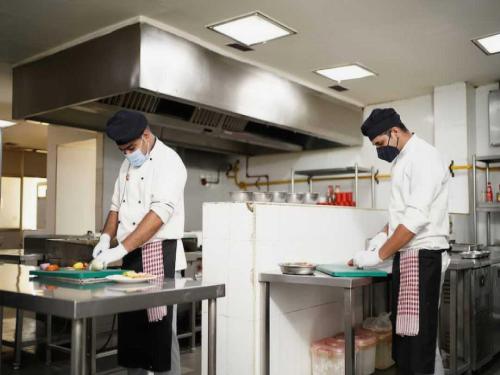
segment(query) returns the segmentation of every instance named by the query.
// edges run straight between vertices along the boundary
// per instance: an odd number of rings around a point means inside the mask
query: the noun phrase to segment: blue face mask
[[[379,158],[386,161],[390,163],[398,156],[400,152],[397,146],[399,142],[399,138],[398,137],[396,146],[390,146],[389,144],[391,135],[390,133],[388,143],[386,146],[382,146],[377,148],[377,153]]]
[[[141,147],[139,147],[134,151],[130,153],[125,155],[125,156],[129,162],[132,166],[137,168],[141,166],[147,160],[148,156],[148,155],[143,154],[141,150],[143,139],[142,137],[141,142]]]

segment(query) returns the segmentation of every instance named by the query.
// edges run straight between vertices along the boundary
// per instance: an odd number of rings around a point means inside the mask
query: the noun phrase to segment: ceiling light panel
[[[339,82],[347,80],[363,78],[376,75],[375,73],[357,64],[348,65],[330,68],[317,70],[315,72],[325,77]]]
[[[247,46],[250,46],[270,41],[279,38],[294,34],[294,31],[283,25],[258,12],[254,12],[254,13],[229,20],[208,26],[209,28]]]
[[[500,33],[499,33],[473,40],[474,43],[485,53],[489,55],[500,53]]]

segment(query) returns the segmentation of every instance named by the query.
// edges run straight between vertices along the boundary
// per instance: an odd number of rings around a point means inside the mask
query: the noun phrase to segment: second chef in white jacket
[[[437,345],[438,313],[442,281],[450,260],[446,251],[449,247],[448,188],[450,177],[448,167],[437,149],[408,130],[395,110],[391,108],[374,109],[362,126],[362,133],[369,138],[375,147],[379,158],[392,164],[391,179],[391,189],[388,224],[373,242],[380,244],[366,251],[356,253],[353,260],[354,264],[360,267],[376,266],[386,259],[394,255],[392,293],[393,351],[393,358],[404,374],[444,374],[441,358]]]

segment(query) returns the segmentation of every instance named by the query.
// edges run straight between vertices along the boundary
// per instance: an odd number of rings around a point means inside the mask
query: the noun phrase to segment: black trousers
[[[141,310],[118,314],[118,364],[123,367],[130,368],[140,368],[155,372],[162,372],[171,370],[172,316],[173,318],[173,306],[167,306],[167,316],[160,321],[151,323],[148,321],[147,310]],[[164,269],[165,278],[175,278],[175,268],[177,240],[165,240],[162,244]],[[139,272],[143,272],[142,263],[142,253],[141,249],[136,249],[124,257],[123,262],[123,269],[132,270]]]
[[[440,286],[442,262],[442,250],[419,250],[419,297],[420,301],[419,332],[417,336],[403,336],[396,335],[396,321],[400,282],[400,252],[395,255],[393,263],[392,286],[392,312],[391,317],[393,329],[392,355],[402,374],[406,375],[418,373],[425,374],[434,374],[437,338]]]

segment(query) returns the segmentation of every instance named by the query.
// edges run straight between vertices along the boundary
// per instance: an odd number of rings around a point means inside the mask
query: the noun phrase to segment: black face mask
[[[386,146],[382,146],[377,148],[377,153],[379,158],[386,161],[390,163],[398,156],[400,152],[397,146],[399,142],[399,138],[397,138],[397,142],[396,146],[390,146],[389,144],[391,136],[391,134],[390,133],[388,143]]]

